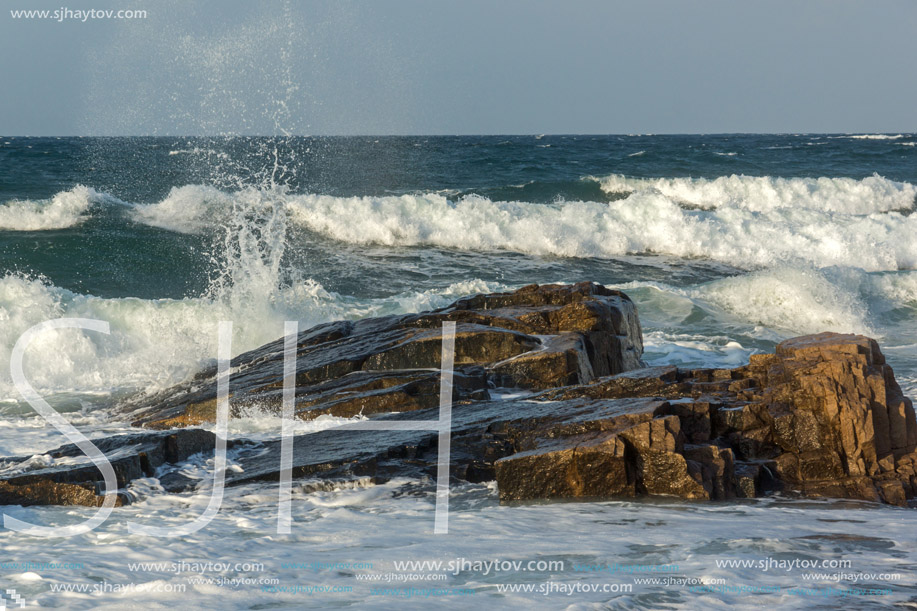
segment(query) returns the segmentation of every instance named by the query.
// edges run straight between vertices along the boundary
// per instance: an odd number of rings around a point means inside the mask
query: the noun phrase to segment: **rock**
[[[679,380],[679,368],[672,366],[664,367],[642,368],[628,372],[601,378],[592,383],[549,391],[539,394],[541,400],[562,400],[577,397],[606,398],[682,396],[687,387],[676,386]]]
[[[584,337],[578,333],[566,333],[551,338],[543,343],[541,350],[528,352],[493,365],[490,369],[491,378],[497,386],[534,389],[541,389],[589,382],[595,377],[587,351]]]
[[[760,494],[761,488],[760,482],[761,474],[761,466],[756,464],[746,463],[736,463],[734,470],[736,496],[743,498],[755,498]]]
[[[496,479],[504,483],[499,487],[501,501],[546,498],[635,496],[635,475],[626,455],[626,444],[618,435],[607,433],[584,435],[577,439],[567,438],[554,449],[549,444],[534,450],[519,453],[496,462]]]
[[[526,474],[526,468],[509,468],[519,456],[525,467],[543,479],[568,473],[572,453],[584,440],[573,435],[566,438],[557,426],[540,434],[553,440],[550,447],[533,449],[516,441],[514,455],[498,460],[496,474],[502,497],[509,499],[538,497],[524,495],[571,496],[576,489],[588,490],[593,497],[598,482],[608,480],[610,473],[619,473],[618,480],[606,485],[610,495],[629,495],[631,481],[636,493],[677,496],[690,499],[727,499],[733,496],[754,497],[772,488],[806,495],[861,499],[903,505],[917,494],[917,441],[913,434],[914,411],[910,400],[904,397],[875,341],[865,337],[829,333],[790,339],[780,344],[775,355],[754,355],[749,365],[732,370],[700,370],[681,372],[674,368],[643,369],[542,393],[531,400],[558,401],[556,409],[564,409],[578,398],[614,402],[627,395],[668,399],[652,410],[652,418],[602,439],[599,448],[615,448],[612,438],[625,440],[623,453],[614,456],[625,463],[612,469],[607,459],[595,474],[595,480],[579,471],[575,487],[566,482],[539,481],[538,486],[512,480]]]
[[[641,366],[642,336],[635,306],[625,294],[591,283],[571,285],[531,285],[514,292],[470,297],[433,312],[323,324],[303,332],[297,338],[296,415],[304,419],[326,414],[342,416],[423,409],[438,403],[438,369],[440,365],[442,322],[455,321],[456,401],[487,399],[487,385],[539,389],[587,383],[599,376],[621,373]],[[124,403],[119,410],[132,415],[136,425],[151,428],[173,428],[215,421],[216,396],[215,369],[198,374],[193,380],[152,397],[141,397]],[[233,416],[254,409],[273,414],[280,413],[283,363],[283,339],[234,358],[230,391]]]
[[[774,357],[756,359],[744,370],[761,381],[763,388],[754,402],[766,410],[765,419],[770,419],[774,442],[782,452],[776,459],[781,478],[789,487],[811,495],[844,496],[904,504],[906,480],[913,472],[907,457],[917,449],[913,405],[903,395],[875,340],[861,336],[824,333],[785,341],[779,345]],[[886,482],[886,476],[901,482],[901,491]]]
[[[381,422],[438,420],[441,322],[456,321],[456,368],[454,375],[450,471],[453,478],[468,481],[496,480],[501,501],[659,496],[698,500],[751,498],[779,490],[787,494],[849,498],[904,505],[917,496],[917,429],[912,402],[903,395],[875,340],[855,335],[822,334],[786,340],[770,355],[753,355],[748,365],[732,369],[681,370],[675,367],[642,367],[639,323],[632,303],[622,294],[588,282],[570,286],[529,286],[512,293],[474,296],[433,312],[321,325],[298,335],[297,417],[364,415]],[[435,430],[354,430],[341,426],[293,440],[293,476],[328,482],[366,477],[380,482],[394,477],[435,478],[439,444]],[[191,490],[197,483],[165,465],[180,462],[196,451],[213,451],[213,435],[193,428],[107,438],[95,442],[113,461],[120,486],[155,472],[166,490]],[[16,472],[20,459],[4,459],[6,475],[0,477],[0,502],[97,504],[100,473],[90,464]],[[145,427],[179,427],[215,417],[214,370],[158,395],[133,399],[121,407]],[[234,359],[230,390],[233,415],[251,409],[280,413],[284,346],[280,340]],[[280,479],[280,439],[264,442],[235,441],[234,456],[242,470],[227,472],[227,486]],[[510,399],[493,399],[495,388],[514,389]],[[78,448],[66,445],[56,456],[80,456]]]
[[[18,505],[22,506],[43,505],[61,505],[65,506],[74,505],[97,507],[103,503],[104,497],[96,494],[95,489],[75,484],[61,483],[46,479],[37,479],[28,483],[14,485],[4,481],[0,481],[0,505]],[[124,497],[119,495],[114,506],[121,506],[124,502]]]
[[[104,479],[101,472],[93,463],[69,464],[38,469],[28,469],[29,456],[0,459],[5,466],[6,475],[0,475],[0,505],[44,505],[49,504],[99,506],[104,498],[98,495],[104,491]],[[122,489],[135,479],[154,476],[160,468],[169,463],[174,464],[186,461],[190,456],[202,452],[213,452],[215,445],[215,434],[199,429],[185,429],[169,432],[149,432],[105,438],[92,441],[108,458],[116,475],[118,488]],[[85,456],[75,444],[69,444],[47,453],[52,458]],[[128,497],[119,495],[118,506]]]

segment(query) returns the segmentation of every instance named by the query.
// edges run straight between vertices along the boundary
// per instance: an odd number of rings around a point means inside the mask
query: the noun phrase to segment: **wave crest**
[[[630,178],[615,174],[596,179],[606,193],[627,194],[648,191],[657,192],[676,202],[703,209],[736,208],[757,212],[764,212],[787,208],[802,209],[858,215],[913,209],[917,196],[917,186],[909,183],[892,181],[876,175],[859,180],[851,178],[806,178],[756,177],[740,175],[725,176],[714,179],[692,178]]]
[[[78,185],[69,190],[57,193],[52,198],[43,200],[13,200],[0,205],[0,230],[13,231],[35,231],[65,229],[76,225],[84,221],[91,206],[110,197],[84,186]]]

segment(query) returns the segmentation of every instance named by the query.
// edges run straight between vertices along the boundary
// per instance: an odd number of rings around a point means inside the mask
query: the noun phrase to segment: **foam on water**
[[[342,197],[312,194],[294,194],[281,187],[221,190],[211,186],[191,185],[173,188],[165,199],[151,205],[130,204],[128,214],[137,222],[181,233],[218,232],[232,224],[258,240],[264,223],[278,242],[271,252],[281,253],[288,223],[341,242],[395,246],[431,246],[462,250],[502,250],[539,255],[612,258],[630,254],[657,254],[712,260],[750,269],[785,264],[859,267],[871,271],[917,268],[917,243],[910,238],[917,230],[917,215],[912,215],[917,186],[873,176],[860,180],[845,178],[791,179],[764,177],[727,176],[712,180],[679,178],[634,179],[613,175],[600,180],[605,191],[627,195],[611,202],[561,201],[548,204],[492,200],[475,194],[453,199],[439,192],[373,197]],[[68,207],[67,224],[83,219],[91,198],[109,198],[82,188],[56,195],[52,202],[77,200],[79,205]],[[62,214],[47,212],[47,229]]]
[[[88,213],[93,204],[109,201],[118,201],[109,196],[99,193],[92,189],[78,184],[70,190],[57,193],[52,198],[45,200],[12,200],[0,205],[0,230],[11,231],[36,231],[62,229],[74,226],[82,222],[88,217]]]
[[[657,192],[676,202],[704,209],[734,208],[757,212],[769,212],[785,208],[810,210],[858,215],[913,209],[917,195],[917,186],[909,183],[892,181],[876,175],[859,180],[848,178],[787,178],[766,176],[760,177],[733,175],[712,179],[696,178],[632,178],[615,174],[596,179],[607,193],[632,193],[644,191]]]
[[[896,140],[904,137],[904,134],[897,134],[893,135],[887,134],[860,134],[856,135],[851,135],[828,137],[835,139],[840,138],[862,140]]]
[[[748,348],[726,336],[713,336],[702,334],[676,333],[657,330],[649,330],[644,335],[644,359],[649,366],[674,365],[687,368],[697,367],[712,368],[734,368],[748,364],[749,356],[759,351],[753,348]]]
[[[872,270],[913,269],[917,264],[917,244],[909,238],[917,228],[917,217],[891,212],[859,215],[814,209],[783,207],[766,211],[753,211],[742,206],[690,211],[658,191],[643,190],[611,203],[567,202],[546,205],[517,202],[496,202],[473,195],[453,202],[439,195],[344,198],[314,195],[298,196],[290,201],[292,221],[318,233],[347,243],[411,246],[429,245],[466,250],[508,250],[530,254],[575,257],[610,257],[640,253],[664,254],[687,258],[705,258],[747,268],[769,266],[785,262],[800,262],[818,266],[847,265]],[[897,201],[881,205],[889,210],[902,203]]]
[[[82,567],[58,571],[10,571],[5,575],[27,599],[51,608],[62,603],[61,595],[51,591],[51,585],[73,583],[148,583],[143,599],[146,605],[188,605],[206,609],[248,607],[252,603],[287,608],[326,608],[330,600],[378,609],[404,608],[404,599],[366,594],[373,588],[462,588],[474,591],[474,596],[423,598],[439,607],[465,608],[470,600],[483,606],[555,609],[575,603],[575,608],[745,608],[751,603],[793,609],[809,609],[815,600],[837,604],[839,599],[787,594],[787,586],[822,587],[838,583],[803,580],[804,570],[761,570],[760,559],[839,559],[850,561],[850,572],[908,574],[916,557],[906,535],[917,526],[914,511],[844,501],[788,501],[778,497],[725,506],[660,500],[533,504],[517,506],[500,506],[493,483],[454,487],[448,535],[433,535],[434,488],[399,479],[378,486],[364,480],[331,487],[293,486],[292,534],[276,535],[277,486],[251,485],[226,489],[223,507],[208,527],[196,535],[158,543],[127,531],[127,521],[179,526],[200,515],[208,501],[208,485],[191,494],[163,495],[155,478],[135,482],[138,502],[115,510],[109,520],[93,533],[49,542],[0,530],[0,543],[10,557],[40,563],[84,563]],[[600,570],[616,566],[673,566],[669,575],[737,586],[745,584],[782,586],[783,592],[750,596],[740,591],[704,594],[669,585],[635,585],[631,593],[607,594],[600,584],[624,584],[659,574],[622,574]],[[472,561],[560,561],[564,565],[548,570],[444,570],[445,580],[396,583],[384,582],[386,574],[399,573],[395,561]],[[66,523],[87,518],[92,508],[6,508],[6,513],[36,523]],[[119,609],[132,603],[131,594],[75,592],[63,599],[69,609]],[[536,588],[547,582],[597,584],[597,591],[565,595],[498,591],[498,584],[535,584]],[[259,587],[259,578],[275,579],[281,588],[304,583],[353,589],[352,593],[314,595]],[[906,604],[914,589],[905,581],[883,581],[869,585],[892,590],[880,599],[883,604]],[[211,566],[195,572],[170,570],[168,565],[185,562]],[[189,463],[188,472],[206,476],[212,467],[206,460]],[[243,586],[230,586],[231,579],[255,581]],[[627,536],[594,536],[612,529]],[[163,586],[181,584],[188,589],[180,593]],[[747,566],[717,566],[724,562],[748,562]],[[233,564],[264,563],[260,570]],[[225,584],[205,583],[222,578]],[[376,581],[357,580],[358,574]],[[360,568],[332,568],[359,564]]]
[[[745,321],[798,334],[805,334],[829,331],[848,333],[852,332],[879,337],[877,331],[868,324],[868,309],[856,293],[845,290],[817,271],[791,268],[779,268],[715,281],[696,290],[695,295],[728,311]]]
[[[31,384],[43,393],[100,392],[133,389],[155,390],[179,382],[216,357],[217,325],[220,320],[234,321],[233,354],[256,348],[282,335],[285,320],[298,320],[301,329],[332,320],[418,311],[443,306],[461,296],[500,289],[500,285],[475,280],[456,283],[444,289],[398,294],[388,298],[357,300],[326,291],[321,285],[308,279],[290,286],[271,285],[267,291],[259,294],[256,274],[251,274],[248,285],[223,285],[223,293],[201,298],[146,300],[133,298],[109,299],[73,293],[42,280],[13,275],[0,278],[0,335],[0,390],[7,399],[18,397],[9,375],[10,353],[19,336],[34,324],[62,317],[99,319],[110,323],[111,335],[73,329],[45,331],[34,340],[26,354],[25,370]]]

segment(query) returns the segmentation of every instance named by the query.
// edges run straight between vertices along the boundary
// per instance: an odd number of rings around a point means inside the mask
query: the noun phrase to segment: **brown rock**
[[[296,392],[297,416],[310,418],[324,413],[346,416],[422,409],[438,403],[438,384],[430,384],[440,364],[442,346],[441,327],[445,321],[456,321],[455,360],[456,367],[486,366],[490,384],[539,389],[591,382],[596,375],[616,374],[641,366],[642,338],[635,306],[626,295],[589,282],[575,285],[530,285],[512,293],[483,295],[462,299],[444,309],[423,313],[320,325],[299,335]],[[215,420],[215,370],[209,370],[182,384],[153,397],[144,397],[123,403],[121,410],[132,414],[136,425],[158,428],[181,427]],[[229,400],[233,415],[254,408],[279,413],[283,366],[283,344],[280,340],[234,358]],[[486,399],[486,388],[469,388],[459,383],[456,388],[456,401]],[[392,371],[404,381],[389,384]]]
[[[40,480],[16,485],[0,480],[0,505],[18,505],[22,506],[45,505],[73,505],[93,507],[98,507],[102,505],[104,497],[98,495],[90,488],[74,484],[60,483],[49,480]],[[123,498],[119,495],[114,506],[122,506]]]
[[[588,382],[594,378],[592,367],[586,348],[583,336],[577,333],[568,333],[547,339],[541,350],[529,352],[495,364],[490,369],[491,377],[497,386],[515,388],[540,389],[566,386]]]
[[[546,446],[499,460],[495,463],[496,473],[501,501],[516,500],[585,497],[633,496],[635,492],[633,474],[625,454],[625,443],[616,435],[609,432],[596,435],[568,438],[556,448]]]
[[[645,416],[630,427],[614,429],[615,438],[625,440],[624,463],[636,493],[673,495],[688,498],[726,499],[736,495],[749,498],[775,488],[809,495],[861,499],[901,505],[917,495],[917,444],[912,403],[904,397],[874,339],[851,335],[821,334],[791,339],[779,345],[775,355],[754,355],[748,366],[730,370],[696,370],[682,373],[675,369],[638,370],[541,393],[532,399],[572,404],[578,399],[618,401],[625,396],[650,396],[672,399],[655,408],[649,420],[645,409],[633,413]],[[549,461],[559,459],[580,440],[565,440],[562,427],[554,427],[550,453],[542,446],[526,455],[530,464],[537,461],[541,474],[555,473]],[[498,486],[525,487],[511,478],[524,476],[524,470],[498,472]],[[610,496],[629,489],[621,478],[608,488]],[[500,461],[511,465],[513,455]],[[737,468],[734,456],[742,458]]]

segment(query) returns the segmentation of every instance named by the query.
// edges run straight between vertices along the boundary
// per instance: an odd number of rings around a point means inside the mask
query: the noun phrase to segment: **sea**
[[[29,384],[89,439],[130,431],[128,420],[113,408],[124,399],[184,381],[216,359],[218,321],[232,321],[234,355],[281,337],[285,320],[297,320],[301,329],[328,321],[428,310],[476,293],[512,290],[528,284],[593,281],[625,291],[638,305],[648,365],[733,368],[791,336],[826,331],[861,333],[877,339],[906,394],[917,397],[917,134],[423,136],[419,137],[0,137],[0,456],[31,456],[27,463],[0,462],[0,473],[64,463],[47,452],[68,441],[20,397],[9,370],[15,346],[26,329],[55,318],[105,320],[110,332],[47,328],[20,349]],[[128,533],[127,522],[180,525],[200,514],[208,502],[214,458],[196,455],[182,469],[203,483],[195,493],[167,494],[153,477],[132,484],[132,505],[116,509],[104,524],[83,536],[43,539],[0,528],[0,588],[32,606],[81,609],[173,608],[228,609],[465,607],[554,609],[901,608],[917,608],[917,511],[850,501],[773,497],[722,504],[656,499],[500,505],[495,482],[453,486],[448,534],[433,534],[434,485],[410,480],[329,486],[294,481],[292,534],[277,534],[277,485],[254,484],[228,489],[220,512],[205,529],[183,538],[159,539]],[[43,525],[61,526],[86,520],[96,510],[71,507],[2,507],[3,514]],[[230,436],[267,440],[280,436],[280,419],[255,407],[229,424]],[[308,443],[308,434],[345,422],[328,416],[299,425],[297,443]]]

